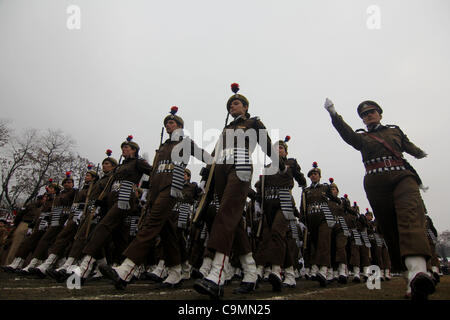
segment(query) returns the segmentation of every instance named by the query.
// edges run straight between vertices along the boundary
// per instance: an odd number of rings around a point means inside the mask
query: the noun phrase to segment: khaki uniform
[[[35,250],[34,250],[32,258],[36,258],[40,260],[45,260],[48,254],[48,248],[52,245],[56,238],[63,228],[63,223],[67,220],[69,211],[76,193],[77,191],[75,188],[70,190],[63,190],[56,198],[52,208],[52,214],[49,222],[50,226],[40,240]],[[59,207],[63,210],[60,216],[54,216],[54,209]]]
[[[78,210],[79,206],[82,205],[84,209],[84,206],[88,204],[86,204],[86,198],[89,187],[89,184],[85,184],[82,189],[77,192],[74,198],[73,203],[77,208],[72,208],[71,212],[63,228],[56,237],[55,241],[50,248],[48,252],[50,256],[50,254],[54,254],[59,257],[63,255],[68,246],[71,244],[78,229],[78,224],[74,220],[74,210]]]
[[[328,202],[330,210],[336,218],[337,222],[332,231],[332,240],[331,244],[332,260],[332,265],[335,270],[339,264],[347,264],[347,254],[346,249],[348,237],[344,232],[344,226],[340,222],[339,218],[343,218],[344,223],[348,230],[348,225],[346,224],[345,217],[346,216],[345,209],[343,204],[339,198],[335,198],[329,194],[330,201]]]
[[[336,114],[332,118],[333,125],[345,141],[361,152],[363,161],[367,168],[367,173],[364,179],[364,186],[367,197],[387,243],[393,264],[396,269],[404,270],[403,258],[407,256],[424,256],[428,259],[431,255],[430,248],[424,232],[425,222],[425,216],[418,182],[414,173],[407,165],[390,165],[394,162],[399,161],[384,145],[365,134],[360,134],[353,131],[351,127],[346,124],[340,115]],[[369,133],[383,139],[398,153],[406,152],[418,158],[424,157],[425,153],[411,142],[398,127],[380,125]],[[375,164],[380,168],[373,169]]]
[[[78,230],[76,234],[70,251],[68,256],[79,260],[82,256],[82,252],[89,238],[92,234],[100,220],[100,218],[105,216],[114,203],[113,195],[110,192],[111,184],[108,189],[104,198],[103,204],[99,208],[99,213],[96,217],[91,219],[91,224],[89,228],[89,232],[87,236],[86,235],[89,223],[89,215],[93,214],[89,211],[89,207],[86,211],[86,215],[82,217]],[[90,198],[93,202],[98,199],[100,195],[107,186],[109,180],[113,174],[112,170],[111,172],[103,175],[93,186],[91,192]]]
[[[29,204],[19,211],[14,220],[14,224],[16,227],[13,232],[11,242],[5,264],[10,264],[13,260],[21,243],[25,240],[26,234],[29,226],[33,221],[40,213],[39,209],[41,205],[39,201],[36,201]]]
[[[83,250],[84,254],[94,257],[102,256],[102,250],[116,229],[123,225],[124,218],[132,208],[128,209],[121,209],[118,207],[119,195],[122,191],[129,197],[128,204],[133,207],[136,203],[135,201],[136,196],[132,189],[140,180],[143,174],[147,174],[150,175],[152,168],[147,162],[146,160],[139,158],[129,158],[124,160],[122,164],[115,169],[113,181],[111,187],[111,194],[110,196],[114,204],[96,227],[90,239]]]
[[[156,166],[153,170],[150,179],[150,186],[151,184],[149,203],[150,201],[149,210],[145,216],[141,227],[135,239],[132,241],[123,254],[128,258],[138,265],[145,262],[150,249],[154,247],[158,236],[160,236],[164,254],[167,259],[164,264],[168,267],[176,266],[181,263],[181,258],[177,238],[177,227],[173,218],[172,211],[177,199],[171,196],[171,187],[173,187],[174,167],[174,163],[172,159],[172,151],[182,140],[178,141],[174,141],[167,139],[161,146],[157,152],[155,162]],[[198,148],[191,139],[189,152],[203,162],[209,154],[202,149]]]
[[[305,263],[305,267],[309,268],[314,265],[331,267],[331,235],[333,226],[329,226],[325,215],[323,209],[324,206],[328,206],[328,201],[329,185],[318,183],[304,189],[302,196],[301,211],[302,220],[308,229],[308,234],[307,247],[304,255]]]
[[[177,226],[177,236],[181,260],[183,262],[188,260],[189,258],[187,250],[187,238],[189,233],[190,225],[190,220],[192,213],[191,207],[192,207],[194,203],[200,197],[201,190],[196,183],[185,182],[182,193],[183,193],[183,198],[179,200],[173,209],[173,218],[174,222]]]
[[[251,164],[241,166],[233,155],[234,164],[227,161],[230,155],[237,154],[238,143],[237,138],[231,143],[232,149],[227,149],[226,133],[219,138],[221,140],[222,146],[214,172],[214,190],[218,197],[220,206],[213,223],[207,246],[211,250],[230,256],[236,231],[242,223],[242,217],[251,180],[253,168]],[[245,116],[239,116],[225,128],[227,129],[234,130],[242,129],[245,133],[250,129],[256,130],[257,138],[259,144],[259,130],[265,130],[263,123],[257,118],[248,118]],[[248,139],[246,139],[244,150],[240,150],[250,158],[255,146],[250,146]],[[264,146],[269,157],[272,153],[272,144],[270,138],[267,136],[267,145]],[[280,170],[285,171],[284,163],[280,161]],[[244,251],[251,250],[250,246]]]
[[[18,249],[15,257],[21,258],[25,260],[27,258],[28,254],[33,252],[38,244],[43,235],[45,234],[46,230],[41,228],[41,220],[45,219],[45,215],[46,216],[50,215],[53,203],[54,195],[49,195],[47,200],[39,209],[39,214],[35,216],[35,219],[30,223],[28,227],[33,229],[31,234],[25,238],[25,239],[20,245]]]
[[[264,177],[264,196],[261,196],[261,179],[255,184],[259,194],[263,199],[263,214],[264,224],[263,235],[264,245],[260,246],[255,256],[255,259],[258,265],[263,265],[267,264],[283,266],[285,268],[291,267],[296,257],[292,256],[294,249],[291,242],[292,236],[291,228],[297,228],[294,212],[295,205],[291,196],[290,210],[292,210],[291,216],[287,216],[283,211],[284,206],[282,206],[280,198],[280,190],[285,190],[287,194],[291,195],[292,188],[294,187],[294,178],[301,187],[306,186],[306,180],[297,161],[293,158],[283,159],[288,170],[284,173],[278,173],[274,175],[269,175]],[[296,240],[300,241],[300,239],[293,239],[295,244]]]

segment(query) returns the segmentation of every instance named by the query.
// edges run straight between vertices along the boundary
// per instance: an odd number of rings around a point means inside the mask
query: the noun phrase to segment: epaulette
[[[361,128],[354,131],[357,133],[362,132],[367,133],[367,131],[365,129]]]
[[[388,124],[384,126],[391,128],[395,128],[400,129],[399,126],[395,125],[392,125]]]

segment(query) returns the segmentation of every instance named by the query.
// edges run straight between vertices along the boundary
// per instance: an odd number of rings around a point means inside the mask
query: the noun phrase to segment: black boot
[[[268,278],[268,279],[272,286],[272,291],[277,292],[281,292],[282,288],[281,283],[281,279],[277,276],[275,274],[271,273]]]
[[[428,295],[429,295],[435,292],[435,285],[433,279],[425,273],[423,272],[419,272],[414,278],[411,282],[410,284],[411,288],[411,299],[417,301],[429,300],[428,299]]]
[[[209,295],[211,298],[216,299],[223,297],[224,290],[224,286],[223,285],[219,285],[210,280],[209,280],[205,278],[203,279],[197,279],[194,284],[194,288],[198,293],[206,295]]]
[[[198,269],[194,268],[195,269],[192,269],[191,273],[191,277],[194,279],[203,279],[204,277],[204,276]]]
[[[106,264],[102,265],[100,265],[99,268],[100,272],[107,278],[113,281],[114,285],[117,290],[123,290],[127,287],[127,282],[121,279],[117,273],[113,268]]]
[[[233,293],[236,294],[244,294],[253,292],[256,288],[256,283],[248,282],[241,282],[239,287],[233,290]]]
[[[326,287],[328,283],[327,279],[319,272],[317,274],[317,280],[319,283],[321,288],[322,287]]]

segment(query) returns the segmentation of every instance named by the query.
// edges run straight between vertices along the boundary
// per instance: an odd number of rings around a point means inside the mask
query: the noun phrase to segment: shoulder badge
[[[366,133],[368,132],[364,129],[361,128],[354,131],[357,133]]]

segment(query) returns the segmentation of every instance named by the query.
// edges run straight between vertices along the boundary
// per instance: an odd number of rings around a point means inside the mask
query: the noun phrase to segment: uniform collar
[[[247,120],[246,116],[244,115],[240,115],[234,119],[230,124],[233,124],[238,123],[238,122]]]
[[[383,128],[384,128],[384,126],[380,124],[376,124],[376,125],[367,126],[367,130],[370,134],[370,132],[374,132],[378,131]]]
[[[320,182],[316,182],[318,183],[311,183],[310,187],[312,188],[316,188],[320,186]]]

